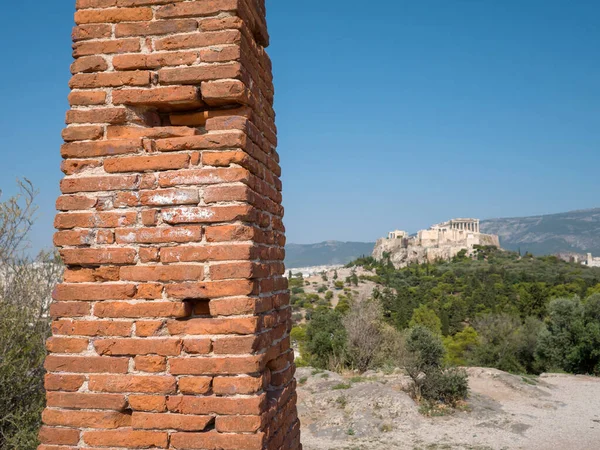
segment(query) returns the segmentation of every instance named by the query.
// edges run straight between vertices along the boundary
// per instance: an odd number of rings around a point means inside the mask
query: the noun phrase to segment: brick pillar
[[[264,0],[77,0],[70,104],[64,136],[61,191],[57,206],[55,241],[67,266],[63,283],[57,287],[51,308],[53,335],[48,342],[46,387],[48,404],[43,414],[40,450],[101,449],[300,449],[292,352],[290,346],[291,313],[283,263],[284,229],[274,120],[271,63],[264,49],[268,44]]]

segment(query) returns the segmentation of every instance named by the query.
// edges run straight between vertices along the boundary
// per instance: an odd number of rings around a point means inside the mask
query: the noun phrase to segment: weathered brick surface
[[[56,288],[51,309],[53,335],[47,342],[46,376],[47,404],[40,433],[41,450],[92,448],[215,449],[300,449],[293,360],[289,337],[291,313],[283,263],[285,238],[282,219],[280,169],[274,120],[271,63],[264,49],[268,44],[264,0],[76,0],[70,105],[63,134],[61,195],[57,201],[55,242],[67,266],[63,282]]]

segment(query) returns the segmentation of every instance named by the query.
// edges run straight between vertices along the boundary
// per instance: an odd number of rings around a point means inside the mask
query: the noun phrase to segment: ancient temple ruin
[[[109,449],[301,449],[297,415],[293,355],[290,345],[291,313],[283,262],[285,243],[279,162],[273,106],[273,87],[263,0],[76,0],[70,104],[63,133],[61,195],[58,199],[55,242],[66,265],[64,280],[55,290],[51,313],[54,320],[45,363],[47,398],[38,450]]]
[[[409,235],[406,231],[396,230],[389,233],[387,238],[378,239],[372,255],[376,259],[381,260],[385,255],[389,255],[390,259],[395,266],[402,267],[412,263],[432,262],[436,260],[449,260],[463,250],[471,254],[476,246],[491,246],[500,247],[499,236],[480,233],[480,220],[472,218],[457,218],[439,224],[433,225],[428,229],[419,231],[414,235]]]

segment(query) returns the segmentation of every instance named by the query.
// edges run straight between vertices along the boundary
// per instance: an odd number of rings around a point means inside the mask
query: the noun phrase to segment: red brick
[[[80,106],[103,105],[106,103],[106,93],[101,91],[80,91],[76,92],[69,93],[68,99],[71,106]]]
[[[68,142],[84,140],[94,140],[98,139],[102,137],[104,133],[104,127],[99,125],[95,125],[87,126],[73,126],[66,128],[62,131],[62,138]]]
[[[132,323],[125,321],[81,320],[72,320],[62,319],[52,323],[52,330],[54,335],[97,336],[119,336],[126,337],[131,335]]]
[[[188,51],[186,52],[170,52],[150,54],[116,55],[113,59],[113,65],[116,70],[130,70],[153,69],[164,67],[188,65],[192,64],[198,59],[199,53],[196,51]]]
[[[224,62],[235,61],[240,60],[241,54],[241,49],[239,45],[229,45],[227,46],[213,47],[201,49],[200,52],[200,61],[207,63]]]
[[[169,151],[192,150],[215,149],[219,149],[235,147],[244,147],[246,144],[246,135],[238,131],[231,132],[219,133],[218,132],[192,136],[162,139],[157,140],[156,145],[156,150],[165,152]],[[228,172],[222,171],[223,175]]]
[[[105,266],[91,269],[81,268],[66,269],[64,273],[64,282],[69,283],[101,282],[108,281],[119,281],[119,272],[120,268],[117,266]]]
[[[129,264],[134,262],[136,251],[132,249],[116,248],[104,248],[102,249],[62,249],[60,252],[65,264],[95,265],[102,264]]]
[[[193,339],[183,339],[183,349],[186,353],[193,354],[206,354],[210,353],[212,344],[210,339]]]
[[[118,243],[142,243],[146,244],[169,243],[200,242],[202,235],[202,228],[198,226],[186,226],[186,227],[152,228],[116,229],[116,239]],[[177,262],[176,260],[172,260],[164,262]]]
[[[61,147],[61,155],[65,158],[88,158],[104,156],[112,156],[142,152],[141,139],[133,139],[131,140],[113,140],[93,142],[77,142],[65,144]]]
[[[160,301],[156,302],[138,302],[134,303],[124,302],[104,302],[96,304],[94,308],[94,316],[106,318],[143,318],[147,317],[174,318],[181,318],[188,317],[191,313],[191,304],[182,302],[169,302]]]
[[[160,19],[165,18],[195,17],[212,15],[224,11],[235,11],[238,7],[238,0],[214,0],[210,2],[188,2],[180,4],[172,4],[158,8],[156,17]]]
[[[228,375],[252,373],[259,372],[262,367],[262,356],[257,356],[231,357],[205,357],[183,358],[172,358],[170,361],[170,372],[175,375]]]
[[[170,155],[140,156],[121,158],[112,158],[104,161],[104,170],[109,173],[130,172],[157,171],[184,168],[189,165],[190,156],[186,154],[174,154]]]
[[[172,126],[147,128],[138,126],[107,126],[107,139],[138,139],[145,138],[160,139],[174,137],[191,136],[196,134],[196,130],[186,127],[180,127]]]
[[[137,337],[144,337],[155,336],[159,335],[162,329],[165,324],[165,322],[161,320],[148,320],[146,321],[137,321],[136,324],[136,333],[135,333]]]
[[[155,48],[159,51],[163,51],[187,49],[239,43],[241,39],[241,33],[236,30],[226,30],[222,31],[208,32],[185,34],[181,34],[164,37],[155,41]]]
[[[141,375],[91,375],[88,386],[91,391],[118,393],[128,392],[133,393],[156,393],[171,394],[176,392],[176,382],[175,378],[171,376]]]
[[[73,75],[68,85],[73,89],[77,88],[81,89],[85,89],[107,87],[136,86],[144,86],[149,85],[151,81],[149,72],[145,71],[137,71],[133,72],[117,72],[95,73],[83,73]]]
[[[186,431],[203,431],[208,425],[214,421],[214,417],[210,416],[194,415],[168,414],[145,413],[139,412],[134,412],[132,419],[132,427],[135,429],[162,430],[171,429]]]
[[[71,74],[79,73],[100,72],[104,71],[108,69],[108,64],[104,58],[99,56],[87,56],[78,58],[71,66]]]
[[[208,185],[224,183],[241,182],[246,182],[249,178],[249,172],[245,169],[241,168],[221,169],[197,169],[181,170],[174,172],[163,173],[159,174],[159,185],[162,187],[168,187],[186,185]]]
[[[59,213],[55,218],[54,226],[58,229],[85,228],[114,228],[120,226],[130,226],[135,224],[137,220],[137,213],[133,212],[100,212],[96,213],[86,212],[72,212],[68,213]]]
[[[49,314],[52,318],[67,317],[82,317],[90,314],[91,308],[90,304],[77,302],[53,302],[50,306]]]
[[[205,299],[232,296],[248,295],[254,292],[255,286],[253,282],[249,280],[228,280],[224,281],[220,281],[196,283],[191,282],[178,284],[166,285],[165,290],[168,296],[177,299]]]
[[[110,25],[106,24],[87,24],[74,27],[72,31],[72,38],[74,42],[83,41],[81,40],[98,39],[107,38],[111,37],[112,29]]]
[[[102,284],[59,284],[55,289],[53,296],[56,300],[63,301],[88,301],[109,300],[130,299],[135,295],[136,287],[134,284],[112,284],[104,283]]]
[[[261,416],[245,416],[237,415],[235,416],[218,416],[215,420],[215,429],[220,433],[235,433],[244,432],[255,433],[264,425]]]
[[[247,415],[261,414],[265,401],[265,395],[260,396],[238,398],[216,397],[182,396],[169,396],[167,399],[167,407],[169,411],[184,414],[195,414],[199,412],[202,414],[219,414],[234,415],[238,414]]]
[[[178,382],[179,392],[183,394],[205,394],[209,392],[211,388],[212,378],[210,377],[181,377]]]
[[[153,16],[152,9],[147,7],[141,8],[119,8],[96,10],[89,10],[77,11],[75,14],[75,21],[77,24],[100,23],[113,23],[151,20]]]
[[[136,253],[134,249],[122,248],[101,248],[97,249],[65,249],[59,250],[65,264],[69,265],[73,264],[78,265],[118,264],[132,264],[135,259]]]
[[[126,373],[128,369],[128,358],[122,358],[101,357],[83,356],[68,356],[50,355],[46,358],[44,366],[47,371],[54,372],[92,373]]]
[[[109,447],[121,447],[137,449],[154,448],[167,448],[168,442],[168,433],[164,432],[150,431],[139,431],[131,429],[124,429],[112,431],[87,431],[83,432],[83,441],[90,446]]]
[[[230,206],[196,207],[182,207],[162,210],[162,218],[166,223],[173,224],[206,223],[225,222],[240,220],[250,220],[255,213],[255,209],[248,205],[234,205]]]
[[[160,260],[164,263],[189,262],[220,261],[253,259],[253,246],[248,244],[241,244],[237,245],[206,245],[188,246],[168,247],[160,249]],[[120,233],[117,230],[117,235]]]
[[[103,108],[101,109],[77,110],[71,110],[66,113],[66,124],[79,123],[101,123],[120,124],[125,123],[127,119],[125,108]]]
[[[265,437],[263,433],[241,435],[237,434],[221,433],[213,431],[209,432],[199,433],[180,432],[172,434],[171,438],[171,442],[174,447],[181,450],[210,448],[214,449],[241,450],[259,450],[264,448]]]
[[[196,20],[166,20],[164,21],[130,23],[121,23],[116,25],[115,32],[115,37],[143,36],[169,34],[172,33],[181,33],[194,31],[198,28],[198,24]]]
[[[173,87],[163,87],[147,89],[124,89],[113,92],[113,104],[138,105],[150,106],[177,105],[187,105],[191,106],[196,105],[201,106],[200,96],[197,88],[190,86],[177,86]]]
[[[96,198],[89,197],[82,195],[61,195],[56,202],[56,208],[63,211],[74,210],[78,210],[89,209],[93,207],[98,203]]]
[[[165,282],[172,281],[202,280],[204,275],[204,267],[199,265],[173,265],[171,266],[139,266],[123,267],[121,270],[121,279],[133,281],[161,281]]]
[[[51,391],[55,391],[57,390],[70,392],[79,390],[79,389],[83,384],[85,380],[85,376],[81,375],[52,374],[51,374],[46,374],[44,380],[44,386],[46,390]]]
[[[134,361],[136,371],[139,371],[153,373],[164,372],[167,366],[167,362],[165,357],[154,355],[148,356],[135,356]]]
[[[192,67],[170,68],[164,68],[159,70],[159,81],[162,85],[185,84],[197,85],[200,81],[207,81],[228,78],[237,78],[241,76],[241,67],[238,62],[215,65],[198,66]]]
[[[78,430],[63,428],[57,428],[42,426],[39,433],[39,441],[43,444],[66,445],[74,445],[78,444],[80,437]]]
[[[124,395],[114,394],[69,393],[60,392],[47,392],[47,406],[55,408],[82,409],[102,409],[122,411],[127,407],[127,402]]]
[[[127,39],[119,39],[103,41],[82,42],[78,42],[73,45],[73,57],[77,58],[83,56],[91,55],[110,54],[129,53],[138,52],[142,49],[138,38],[129,38]]]
[[[234,225],[225,225],[206,227],[206,237],[208,242],[218,242],[241,241],[248,241],[254,239],[257,231],[252,227],[245,225],[238,224]],[[238,258],[242,260],[246,258]]]
[[[89,230],[66,231],[58,232],[54,234],[53,242],[55,246],[71,246],[88,245],[92,245],[95,241],[94,230]]]
[[[260,377],[238,376],[236,377],[215,377],[213,380],[213,392],[218,395],[227,395],[252,394],[261,391],[263,388],[264,380]]]
[[[94,341],[94,347],[99,355],[122,356],[130,356],[154,354],[164,356],[175,356],[181,354],[182,342],[178,339],[149,339],[103,339]]]
[[[238,80],[215,80],[217,81],[203,82],[201,88],[202,99],[207,104],[211,106],[218,106],[237,103],[240,104],[247,104],[249,100],[248,96],[249,94],[244,83]]]
[[[259,350],[259,338],[253,335],[249,336],[241,336],[221,338],[215,339],[213,350],[215,354],[248,354]]]
[[[200,202],[200,197],[198,189],[188,188],[179,188],[177,189],[165,189],[150,191],[143,191],[140,196],[140,203],[145,206],[160,206],[181,205],[190,204],[195,205]]]
[[[49,352],[54,353],[81,353],[87,349],[89,343],[89,339],[77,338],[68,338],[52,336],[46,342],[46,347]]]
[[[135,395],[133,394],[128,396],[129,404],[131,408],[135,411],[162,412],[166,411],[166,397],[157,395]]]
[[[131,190],[136,189],[139,183],[139,176],[135,175],[123,175],[121,176],[101,176],[74,178],[63,179],[61,182],[61,191],[66,194],[82,192],[109,191],[120,190]]]
[[[214,316],[225,316],[238,315],[253,314],[267,311],[272,309],[272,301],[267,297],[260,298],[242,297],[236,297],[234,298],[230,298],[211,300],[210,305],[210,314]]]
[[[118,412],[111,412],[77,411],[63,410],[45,409],[42,415],[43,423],[47,425],[58,426],[76,427],[81,428],[99,428],[112,429],[130,425],[132,416]]]
[[[184,321],[169,321],[167,326],[170,334],[175,335],[183,334],[190,335],[236,334],[252,334],[256,333],[258,326],[258,317],[243,317],[241,318],[197,318]]]

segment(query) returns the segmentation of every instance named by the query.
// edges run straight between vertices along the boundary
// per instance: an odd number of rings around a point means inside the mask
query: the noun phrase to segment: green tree
[[[314,367],[321,368],[329,368],[332,360],[343,360],[345,355],[346,339],[346,334],[345,329],[342,323],[342,316],[339,312],[326,308],[320,308],[316,309],[306,329],[306,350],[308,354],[306,358]]]
[[[468,355],[473,352],[479,344],[479,337],[476,330],[468,325],[463,331],[457,333],[453,336],[446,337],[443,341],[447,352],[446,357],[446,362],[451,365],[462,366],[467,365],[468,361]]]
[[[411,328],[417,326],[422,326],[428,329],[437,335],[441,335],[442,327],[442,323],[440,319],[434,311],[425,305],[422,305],[415,309],[410,320],[409,325]]]

